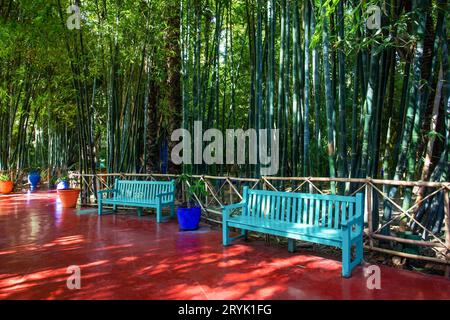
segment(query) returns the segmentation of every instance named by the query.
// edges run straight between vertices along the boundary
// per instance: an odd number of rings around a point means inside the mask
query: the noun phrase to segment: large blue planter
[[[178,221],[180,228],[180,230],[184,231],[195,230],[199,228],[199,224],[201,216],[201,208],[199,207],[187,208],[182,207],[178,207],[177,209]]]
[[[34,172],[30,172],[28,176],[28,181],[31,186],[32,191],[33,190],[36,189],[36,188],[39,183],[41,178],[39,172],[33,171]]]

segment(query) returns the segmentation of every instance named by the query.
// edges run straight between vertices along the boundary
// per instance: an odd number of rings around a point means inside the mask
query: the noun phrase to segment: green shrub
[[[8,175],[4,174],[0,174],[0,182],[3,182],[10,181],[10,179]]]

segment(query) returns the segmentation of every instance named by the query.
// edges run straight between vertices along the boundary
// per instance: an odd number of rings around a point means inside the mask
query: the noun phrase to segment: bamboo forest
[[[342,201],[362,195],[364,249],[376,254],[399,257],[392,265],[402,268],[407,259],[423,261],[412,268],[422,268],[427,263],[441,264],[448,278],[450,271],[450,129],[449,4],[447,0],[60,0],[0,0],[0,171],[10,178],[18,192],[24,188],[23,175],[39,170],[48,183],[66,175],[82,190],[81,205],[98,204],[99,215],[111,199],[99,192],[104,186],[116,190],[115,179],[185,181],[182,198],[192,198],[200,205],[204,221],[219,221],[226,229],[227,205],[250,198],[258,202],[256,188],[275,192],[272,197],[282,197],[285,192],[337,196],[330,201]],[[229,160],[225,155],[230,145],[216,135],[230,131],[243,133],[251,150],[237,150]],[[265,175],[260,159],[276,154],[279,162],[276,173]],[[208,154],[214,161],[174,162],[173,153],[180,150],[181,139],[183,143],[183,157],[201,158]],[[319,219],[319,211],[327,208],[321,197],[310,201],[311,210],[316,210],[316,223],[325,223],[325,216]],[[176,134],[178,129],[195,137],[200,129],[199,151],[186,151],[196,143]],[[295,212],[287,198],[282,200],[282,212]],[[274,200],[261,191],[262,203],[274,206]],[[358,198],[341,210],[357,210]],[[277,137],[266,148],[261,145],[270,137]],[[260,132],[252,142],[250,130]]]

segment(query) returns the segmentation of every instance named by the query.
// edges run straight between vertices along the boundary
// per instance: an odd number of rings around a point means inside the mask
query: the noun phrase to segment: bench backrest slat
[[[126,180],[120,180],[116,179],[114,186],[115,185],[114,189],[117,190],[115,197],[116,200],[126,201],[141,202],[153,201],[156,200],[158,194],[173,192],[175,191],[175,180],[169,181],[148,181]],[[169,196],[161,198],[163,202],[168,201]]]
[[[243,200],[247,203],[246,207],[245,214],[249,216],[309,225],[319,226],[336,229],[341,228],[341,224],[356,216],[362,215],[362,195],[358,193],[357,197],[315,194],[297,193],[284,192],[261,190],[250,190],[246,187],[243,194]]]
[[[341,206],[342,213],[341,218],[341,222],[344,223],[348,220],[347,217],[347,209],[348,205],[346,203],[342,203]]]
[[[327,202],[325,201],[321,201],[321,221],[320,226],[325,227],[326,225],[326,216]]]
[[[315,204],[314,221],[314,225],[319,225],[320,209],[320,203],[321,201],[317,199],[315,200]]]
[[[330,201],[327,201],[328,208],[327,225],[328,228],[332,228],[333,227],[332,222],[334,203],[331,199]]]
[[[275,198],[276,204],[276,209],[274,213],[275,213],[274,218],[276,220],[280,220],[281,212],[281,197],[277,197]]]
[[[341,207],[340,205],[341,203],[337,201],[334,201],[333,214],[334,212],[333,223],[333,228],[337,229],[339,225],[340,211]]]
[[[300,223],[307,223],[308,216],[308,212],[309,200],[308,198],[304,198],[302,202],[303,204],[302,210],[302,214],[301,218]]]

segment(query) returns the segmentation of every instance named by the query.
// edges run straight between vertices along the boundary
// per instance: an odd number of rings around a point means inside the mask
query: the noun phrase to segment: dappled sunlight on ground
[[[351,279],[342,279],[340,257],[326,257],[312,251],[289,254],[286,248],[275,245],[268,245],[261,241],[239,241],[227,248],[222,247],[220,229],[204,226],[197,232],[180,232],[176,221],[156,225],[153,211],[140,219],[133,210],[99,217],[95,214],[78,214],[81,210],[61,208],[56,204],[56,194],[36,193],[29,195],[15,195],[8,201],[0,200],[0,299],[358,299],[398,299],[417,298],[450,299],[450,281],[440,277],[426,276],[411,272],[382,267],[382,290],[368,290],[362,267],[356,269]],[[81,290],[69,290],[66,285],[69,275],[67,268],[73,265],[79,266],[81,271]]]

